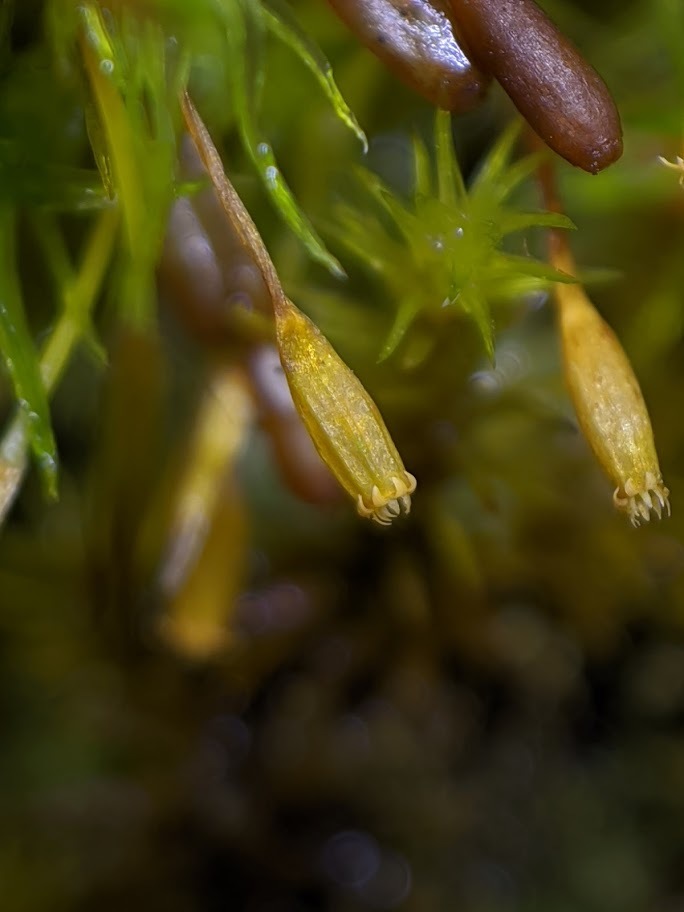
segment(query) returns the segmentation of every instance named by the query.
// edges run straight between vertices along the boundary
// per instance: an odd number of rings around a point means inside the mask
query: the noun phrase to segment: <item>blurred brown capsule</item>
[[[228,309],[226,305],[227,295],[223,275],[213,246],[193,206],[193,202],[187,198],[180,198],[174,202],[170,212],[164,244],[158,270],[159,283],[164,296],[164,303],[168,303],[185,331],[200,342],[215,347],[221,344],[229,330]]]
[[[333,477],[314,447],[313,443],[297,411],[275,346],[265,345],[255,349],[250,355],[246,365],[251,388],[257,406],[260,424],[268,436],[276,464],[284,481],[293,493],[306,502],[322,505],[339,502],[344,496],[342,489]]]
[[[177,319],[188,334],[209,349],[221,348],[235,336],[235,307],[267,315],[271,313],[270,299],[259,271],[231,227],[213,189],[208,187],[190,197],[180,197],[172,205],[158,271],[160,286]],[[181,173],[184,180],[200,180],[207,175],[190,140],[186,137],[181,147]]]
[[[372,51],[403,81],[436,106],[451,111],[464,111],[478,105],[491,80],[477,69],[465,54],[457,39],[451,17],[448,0],[329,0],[331,6],[360,41]]]
[[[550,147],[570,163],[592,173],[596,173],[617,160],[622,153],[622,130],[617,108],[605,84],[599,75],[532,0],[450,0],[456,23],[469,55],[482,69],[496,78],[529,124]]]

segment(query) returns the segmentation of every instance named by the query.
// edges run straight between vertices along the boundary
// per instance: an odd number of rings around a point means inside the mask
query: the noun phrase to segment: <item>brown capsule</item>
[[[229,301],[239,296],[246,305],[265,315],[271,315],[271,304],[265,284],[253,260],[245,250],[239,238],[228,222],[220,202],[213,187],[209,186],[194,197],[192,201],[193,207],[214,250],[224,278],[225,292]],[[208,175],[190,138],[186,136],[182,142],[180,159],[183,174],[190,180],[205,180]]]
[[[215,345],[225,337],[228,329],[226,294],[222,272],[213,247],[189,198],[179,198],[173,205],[170,212],[164,244],[158,268],[158,278],[166,300],[172,307],[186,332],[209,345]]]
[[[469,54],[481,68],[496,78],[534,130],[555,151],[572,164],[595,174],[617,160],[622,152],[622,130],[617,108],[605,84],[599,75],[532,0],[450,0],[456,22]]]
[[[478,104],[488,87],[490,79],[477,69],[467,57],[457,39],[451,17],[448,0],[329,0],[331,6],[360,41],[372,51],[402,80],[436,106],[451,111],[466,111]]]
[[[234,310],[236,306],[270,315],[271,305],[265,285],[257,268],[227,221],[213,188],[208,187],[190,197],[181,197],[174,202],[169,215],[166,235],[158,270],[159,282],[166,300],[187,333],[209,349],[223,348],[235,335]],[[192,144],[187,140],[182,144],[181,167],[183,179],[202,180],[206,173]]]

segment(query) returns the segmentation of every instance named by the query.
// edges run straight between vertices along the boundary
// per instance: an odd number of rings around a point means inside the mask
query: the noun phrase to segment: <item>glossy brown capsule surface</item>
[[[496,78],[534,130],[552,149],[572,164],[595,174],[617,160],[622,152],[622,131],[617,108],[605,84],[599,75],[532,0],[450,0],[456,23],[469,55],[484,70]]]
[[[477,69],[467,57],[457,39],[452,21],[448,0],[342,0],[328,0],[331,6],[359,40],[381,59],[399,78],[436,106],[451,111],[465,111],[475,106],[481,99],[491,79]]]

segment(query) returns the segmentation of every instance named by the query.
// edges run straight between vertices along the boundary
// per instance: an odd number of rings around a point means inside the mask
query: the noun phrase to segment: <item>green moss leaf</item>
[[[261,6],[239,0],[231,0],[221,5],[221,13],[229,54],[228,63],[231,80],[233,106],[243,144],[255,167],[271,200],[287,224],[304,245],[312,258],[320,263],[338,278],[346,274],[337,259],[329,252],[308,218],[302,211],[281,172],[270,144],[265,139],[257,120],[260,90],[264,75],[263,57],[259,37],[263,24]]]
[[[6,205],[0,205],[0,351],[23,418],[32,450],[47,494],[52,497],[57,496],[57,455],[47,399],[40,371],[38,357],[24,314],[18,277],[16,269],[14,212]]]
[[[568,217],[560,213],[544,212],[517,212],[513,211],[509,213],[502,213],[499,224],[502,236],[536,227],[553,228],[559,228],[569,230],[574,230],[576,226]]]
[[[428,153],[421,141],[414,138],[412,146],[415,179],[412,204],[403,201],[376,175],[360,167],[353,172],[371,204],[371,211],[361,212],[348,202],[337,207],[338,237],[348,250],[381,280],[395,306],[394,318],[380,353],[380,361],[390,356],[413,328],[436,340],[464,314],[474,323],[489,358],[494,357],[494,304],[497,308],[520,301],[525,295],[545,290],[554,282],[575,280],[531,256],[515,256],[502,245],[506,236],[535,227],[571,229],[574,225],[566,216],[554,213],[519,211],[510,202],[511,193],[536,169],[541,157],[536,155],[509,162],[520,128],[517,122],[506,129],[485,156],[470,187],[466,187],[453,147],[450,114],[438,111],[435,121],[434,167],[430,165]]]
[[[368,148],[367,138],[336,84],[330,63],[317,45],[300,26],[289,7],[284,3],[277,0],[269,0],[264,9],[265,23],[269,30],[292,49],[314,75],[341,122],[357,136],[365,153]]]

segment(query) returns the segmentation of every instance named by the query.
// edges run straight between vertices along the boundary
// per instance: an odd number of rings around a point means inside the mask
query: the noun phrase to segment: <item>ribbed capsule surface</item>
[[[475,106],[483,96],[490,81],[467,57],[457,38],[451,18],[451,11],[447,0],[329,0],[330,4],[356,37],[374,53],[403,81],[436,106],[451,111],[465,111]]]
[[[320,455],[338,481],[356,502],[359,514],[388,526],[397,515],[410,512],[411,496],[416,487],[416,480],[405,468],[378,409],[356,376],[337,354],[318,328],[287,299],[276,310],[276,328],[279,353],[294,403]]]
[[[597,312],[579,285],[558,285],[555,292],[558,305],[558,315],[564,361],[565,378],[581,428],[599,463],[615,485],[614,500],[616,507],[627,514],[635,526],[650,519],[651,510],[661,517],[663,509],[670,513],[669,490],[664,486],[657,456],[650,419],[639,385],[628,358],[614,333]]]
[[[269,344],[254,349],[250,354],[246,364],[251,390],[258,407],[259,422],[268,437],[274,459],[283,480],[296,495],[307,502],[322,505],[337,503],[344,496],[339,486],[315,449],[312,440],[295,407],[287,381],[281,369],[281,363],[276,347]]]
[[[622,129],[617,108],[604,82],[594,69],[532,0],[450,0],[456,23],[468,54],[484,71],[492,74],[500,83],[518,109],[538,135],[555,151],[572,164],[592,173],[598,172],[618,159],[622,153]]]

